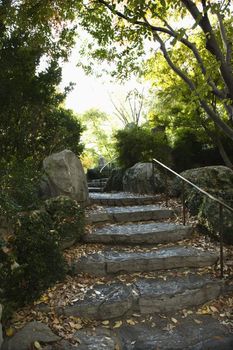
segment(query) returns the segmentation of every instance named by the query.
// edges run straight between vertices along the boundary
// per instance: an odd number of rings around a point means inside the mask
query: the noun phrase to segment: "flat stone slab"
[[[119,345],[119,343],[110,330],[103,328],[100,327],[96,329],[84,330],[79,331],[75,334],[74,338],[78,339],[80,346],[79,344],[78,350],[120,350]]]
[[[191,275],[187,277],[170,279],[162,282],[151,279],[144,279],[134,283],[139,294],[139,310],[141,314],[172,312],[177,310],[199,305],[207,302],[218,297],[221,291],[221,282],[216,280],[214,281],[207,277]]]
[[[163,223],[156,222],[152,223],[129,224],[119,225],[109,225],[105,227],[101,228],[97,228],[83,238],[87,242],[104,243],[108,244],[112,243],[117,244],[128,244],[126,245],[135,244],[156,244],[170,242],[176,242],[183,239],[190,237],[194,229],[190,226],[186,226],[170,223]]]
[[[104,276],[104,275],[120,273],[145,272],[177,268],[195,268],[213,265],[213,264],[217,262],[218,254],[209,252],[206,252],[196,248],[174,247],[172,248],[160,249],[148,252],[123,252],[106,251],[101,253],[91,254],[82,257],[74,263],[74,269],[76,273],[83,272],[98,276]]]
[[[143,323],[132,326],[124,325],[118,329],[109,330],[99,327],[95,329],[80,330],[73,336],[81,342],[78,349],[83,350],[142,350],[208,350],[232,350],[233,346],[233,336],[225,326],[221,324],[215,319],[209,316],[195,316],[201,324],[197,324],[191,316],[179,322],[172,330],[166,330],[166,325],[162,320],[157,322],[155,327],[151,327],[151,325]]]
[[[101,208],[101,210],[91,212],[87,218],[87,222],[92,223],[105,222],[109,221],[110,222],[121,222],[142,221],[146,221],[163,219],[167,219],[173,217],[174,211],[170,209],[161,207],[157,205],[142,205],[140,206],[136,206],[114,207],[109,207]]]
[[[223,283],[219,280],[214,280],[207,276],[199,276],[191,275],[184,277],[178,277],[175,279],[171,278],[165,281],[158,279],[140,279],[136,282],[131,284],[116,283],[101,285],[96,285],[87,291],[82,300],[73,301],[73,305],[69,305],[55,310],[60,314],[64,314],[67,316],[76,316],[91,319],[99,319],[99,320],[119,318],[134,312],[140,312],[141,314],[164,313],[199,305],[209,301],[219,296]]]
[[[92,319],[112,319],[120,317],[130,310],[133,309],[133,305],[135,300],[135,291],[129,286],[125,285],[121,283],[115,283],[108,285],[97,285],[93,287],[93,289],[88,290],[83,300],[79,300],[72,305],[68,306],[63,309],[58,309],[58,313],[63,314],[67,316],[77,316]]]
[[[99,193],[103,192],[103,187],[88,187],[88,191],[91,193]]]
[[[222,325],[216,320],[208,316],[197,317],[200,323],[201,324],[196,324],[194,320],[191,317],[181,321],[173,330],[166,330],[159,325],[156,324],[156,328],[152,328],[147,325],[140,324],[132,327],[128,326],[123,327],[117,332],[122,344],[120,349],[125,350],[156,350],[154,349],[164,350],[229,350],[233,348],[233,335]]]
[[[35,321],[29,323],[15,334],[14,336],[8,339],[5,339],[3,345],[1,349],[4,350],[27,350],[31,348],[32,344],[36,341],[45,343],[50,344],[50,343],[54,343],[60,340],[60,337],[59,337],[53,333],[47,325],[43,323]]]
[[[133,205],[140,205],[151,204],[155,203],[158,197],[159,196],[149,195],[142,195],[125,192],[107,193],[106,191],[105,193],[98,194],[100,193],[94,193],[90,194],[91,203],[101,205],[115,206],[119,206],[124,205],[122,206]]]

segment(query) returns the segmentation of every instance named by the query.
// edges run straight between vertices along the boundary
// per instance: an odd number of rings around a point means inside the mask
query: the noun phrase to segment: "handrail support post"
[[[223,206],[220,202],[219,207],[219,230],[220,248],[220,277],[223,278],[224,274],[223,267],[224,269],[223,262]]]
[[[183,224],[185,227],[186,223],[186,217],[185,202],[185,183],[182,179],[182,210]]]
[[[165,204],[167,208],[168,206],[168,199],[169,195],[168,190],[168,174],[166,168],[165,171]]]

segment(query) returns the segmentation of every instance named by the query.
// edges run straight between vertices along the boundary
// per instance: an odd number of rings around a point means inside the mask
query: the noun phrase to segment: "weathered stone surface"
[[[110,285],[97,285],[92,289],[88,290],[85,296],[84,300],[77,301],[73,305],[65,307],[64,310],[58,310],[59,313],[63,313],[68,316],[75,315],[86,318],[94,319],[98,319],[102,320],[115,318],[123,316],[127,311],[133,308],[134,298],[134,294],[132,288],[128,286],[121,284],[114,283]]]
[[[68,196],[76,200],[80,203],[85,206],[89,203],[89,197],[86,178],[82,165],[80,161],[75,155],[74,153],[68,150],[66,150],[51,155],[43,160],[43,167],[45,172],[45,176],[41,185],[41,192],[44,197],[54,197],[62,195]]]
[[[171,279],[164,281],[158,281],[150,279],[141,280],[135,283],[135,285],[139,293],[139,309],[142,314],[145,314],[161,312],[171,312],[177,310],[199,305],[207,302],[219,296],[221,289],[221,285],[220,281],[212,280],[208,277],[192,275],[184,278]]]
[[[229,330],[214,319],[209,316],[199,316],[195,315],[195,319],[199,320],[200,324],[197,324],[191,316],[181,321],[170,331],[166,329],[166,325],[161,325],[156,322],[156,327],[152,328],[146,324],[139,324],[132,327],[128,326],[121,327],[117,332],[117,334],[121,341],[122,347],[119,349],[126,350],[153,350],[157,349],[162,350],[229,350],[233,349],[233,335],[229,333]]]
[[[53,333],[47,325],[39,322],[34,321],[29,323],[15,334],[13,337],[5,340],[2,347],[2,350],[28,350],[32,345],[35,341],[46,343],[51,343],[56,342],[60,340],[60,338]]]
[[[135,224],[113,225],[109,225],[105,227],[101,228],[97,228],[91,233],[85,236],[84,239],[87,242],[96,242],[110,244],[108,243],[131,244],[153,244],[170,242],[174,242],[190,237],[194,229],[190,226],[186,226],[170,223],[161,223],[147,223]]]
[[[106,184],[108,180],[108,178],[100,178],[98,179],[94,179],[90,181],[88,181],[88,186],[93,187],[101,187],[103,188]]]
[[[63,341],[60,341],[56,343],[43,347],[43,350],[75,350],[79,349],[79,350],[81,349],[76,347],[78,346],[74,345],[73,345],[69,342],[65,340],[61,340]]]
[[[109,178],[104,188],[105,191],[122,191],[123,189],[123,178],[125,171],[124,169],[119,168],[117,169],[113,169]]]
[[[119,192],[115,193],[91,193],[90,195],[90,199],[93,204],[103,205],[114,206],[121,206],[138,205],[153,204],[157,201],[157,196],[153,195],[140,195],[131,193],[123,192]]]
[[[161,249],[148,252],[120,252],[108,251],[100,253],[92,254],[82,257],[76,261],[75,266],[76,273],[83,272],[99,276],[123,272],[148,272],[158,270],[178,268],[191,268],[208,266],[216,263],[218,257],[217,253],[205,252],[196,248],[175,247],[171,248]]]
[[[132,167],[127,170],[126,171],[123,178],[123,187],[124,191],[139,193],[159,193],[163,191],[165,186],[164,177],[160,170],[155,166],[151,163],[137,163]]]
[[[181,175],[189,180],[201,188],[230,206],[233,207],[233,171],[225,166],[210,166],[194,169],[190,169],[181,173]],[[185,190],[186,204],[191,213],[198,216],[202,224],[209,230],[217,233],[219,229],[219,204],[210,199],[188,185],[185,185],[186,191]],[[223,213],[224,217],[223,233],[225,241],[229,243],[233,243],[233,212],[224,209]],[[181,180],[175,180],[172,187],[173,194],[177,196],[181,195]]]
[[[76,316],[87,318],[104,320],[105,319],[114,319],[133,312],[139,312],[142,314],[160,313],[169,312],[194,306],[207,302],[219,296],[222,285],[221,281],[217,280],[211,280],[209,277],[192,275],[187,277],[179,277],[175,279],[162,280],[154,279],[140,279],[136,282],[130,285],[125,285],[122,283],[114,283],[107,285],[97,285],[87,291],[83,299],[63,308],[57,309],[57,313]]]
[[[82,330],[78,331],[75,335],[74,338],[78,339],[80,343],[80,344],[78,348],[80,350],[114,350],[119,349],[119,343],[115,338],[111,331],[107,329],[101,328],[96,328],[98,329]]]
[[[167,208],[163,208],[157,205],[144,205],[142,206],[136,206],[114,207],[108,207],[104,208],[100,211],[92,212],[87,219],[88,222],[93,223],[108,221],[113,222],[147,221],[171,218],[174,214],[173,210]]]
[[[99,193],[103,192],[103,188],[101,187],[92,187],[88,186],[88,189],[89,193]]]

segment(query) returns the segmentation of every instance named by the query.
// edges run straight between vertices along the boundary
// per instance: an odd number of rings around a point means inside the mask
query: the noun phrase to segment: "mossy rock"
[[[125,171],[124,169],[119,168],[117,169],[112,170],[111,174],[108,180],[104,189],[104,191],[110,191],[108,192],[115,191],[123,191],[123,178]]]
[[[182,176],[210,194],[222,201],[231,207],[233,207],[233,171],[225,166],[209,166],[206,167],[191,169],[185,171],[181,173]],[[214,234],[219,231],[219,204],[215,202],[194,188],[187,184],[185,184],[185,197],[186,205],[192,215],[197,215],[201,223],[207,228],[209,232]],[[223,209],[223,237],[225,242],[228,243],[233,244],[233,213],[226,209]],[[182,195],[182,181],[176,178],[173,183],[171,192],[178,197]]]

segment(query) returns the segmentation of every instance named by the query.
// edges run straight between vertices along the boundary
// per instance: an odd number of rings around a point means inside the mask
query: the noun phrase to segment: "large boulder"
[[[159,170],[157,166],[156,166],[151,163],[137,163],[132,167],[127,170],[126,171],[123,178],[123,190],[129,192],[144,194],[157,193],[164,191],[165,185],[163,173]]]
[[[24,326],[23,328],[16,333],[13,337],[5,339],[4,343],[1,350],[22,350],[35,349],[34,342],[40,342],[44,344],[52,344],[58,342],[61,338],[55,335],[47,325],[43,323],[35,321],[32,321]]]
[[[110,192],[113,191],[123,191],[123,178],[125,171],[124,169],[119,168],[117,169],[113,169],[109,178],[105,186],[104,191]]]
[[[206,167],[191,169],[182,172],[181,175],[195,184],[210,194],[219,199],[231,207],[233,207],[233,171],[225,166],[209,166]],[[192,215],[197,215],[201,223],[207,228],[209,232],[216,233],[219,229],[219,204],[199,192],[189,185],[185,185],[185,193],[186,205]],[[233,244],[233,213],[225,208],[223,211],[224,220],[223,218],[223,233],[225,242]],[[181,196],[182,187],[181,180],[175,179],[172,188],[172,193],[177,196]]]
[[[43,167],[45,174],[42,181],[41,186],[41,193],[43,197],[47,198],[56,197],[60,195],[67,196],[75,200],[83,206],[89,205],[89,196],[86,178],[82,165],[80,161],[75,155],[74,153],[68,150],[64,150],[64,151],[57,153],[51,155],[44,159],[43,163]]]

